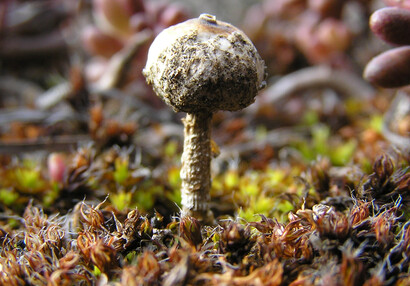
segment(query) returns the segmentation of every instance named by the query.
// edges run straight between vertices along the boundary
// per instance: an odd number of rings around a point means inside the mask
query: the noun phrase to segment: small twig
[[[375,94],[375,90],[367,83],[357,76],[348,72],[339,70],[334,70],[329,67],[323,66],[313,66],[296,71],[282,77],[263,92],[260,100],[265,104],[272,104],[277,101],[291,95],[305,90],[323,88],[331,89],[344,96],[351,97],[356,97],[364,99],[369,99]],[[255,113],[258,108],[257,104],[250,106],[247,110],[248,112]]]
[[[46,137],[38,138],[34,140],[29,140],[6,142],[0,142],[0,154],[12,154],[30,152],[42,150],[53,151],[65,151],[76,148],[80,145],[85,142],[91,141],[90,135],[71,135],[69,136],[64,136]]]
[[[175,115],[170,111],[165,109],[158,112],[158,108],[157,110],[142,100],[137,96],[130,96],[130,92],[132,95],[132,91],[123,91],[119,89],[114,88],[94,92],[96,96],[100,97],[105,100],[114,100],[122,103],[123,108],[128,111],[131,110],[138,110],[138,114],[135,113],[130,116],[133,118],[127,118],[137,121],[141,119],[149,119],[149,121],[170,122]],[[124,115],[128,112],[123,111],[116,114]]]
[[[20,217],[21,216],[14,215],[0,214],[0,220],[8,220],[12,219],[18,221],[23,224],[24,224],[25,221],[24,218]]]
[[[9,35],[14,34],[38,34],[50,29],[50,27],[57,27],[60,22],[64,20],[69,16],[70,12],[66,6],[64,5],[53,3],[55,1],[24,1],[26,2],[21,2],[15,5],[9,5],[14,8],[8,10],[7,12],[8,16],[7,23],[5,23],[4,28],[5,33]]]
[[[144,44],[145,44],[152,39],[152,33],[148,31],[143,31],[136,34],[132,37],[127,45],[120,51],[115,54],[111,59],[108,65],[107,70],[100,79],[94,87],[97,91],[102,90],[118,87],[122,80],[130,65],[130,64],[134,57]]]
[[[360,78],[347,72],[339,70],[334,70],[328,67],[322,66],[311,67],[305,68],[284,76],[264,92],[269,102],[274,102],[291,94],[308,89],[317,88],[328,88],[333,89],[343,95],[351,97],[357,97],[365,99],[371,98],[375,92],[372,87]]]
[[[67,120],[74,122],[86,122],[88,119],[87,115],[78,113],[69,108],[61,108],[57,110],[52,112],[37,109],[19,108],[14,109],[0,109],[0,124],[4,125],[16,121],[24,123],[35,123],[33,124],[43,123],[47,125],[55,124],[55,123]]]
[[[0,123],[1,125],[13,122],[14,121],[36,123],[44,121],[50,114],[50,113],[44,111],[25,108],[20,108],[16,109],[0,109]]]
[[[32,36],[11,36],[4,39],[0,41],[0,57],[9,58],[23,57],[27,57],[35,55],[49,55],[50,53],[63,51],[66,47],[66,42],[61,32],[57,29],[49,33]]]
[[[61,101],[65,99],[72,91],[72,84],[69,82],[63,82],[49,89],[41,95],[39,95],[39,96],[35,102],[35,106],[40,109],[43,110],[47,110],[59,103]]]
[[[8,76],[2,75],[4,76],[0,76],[0,89],[1,93],[5,96],[9,95],[16,96],[23,101],[27,103],[27,98],[30,102],[40,94],[44,92],[42,88],[30,81],[24,80],[12,76]]]

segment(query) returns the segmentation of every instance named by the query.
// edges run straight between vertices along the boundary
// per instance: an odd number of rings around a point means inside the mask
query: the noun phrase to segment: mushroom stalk
[[[212,115],[208,112],[198,112],[196,113],[187,113],[186,117],[182,120],[184,125],[184,148],[181,161],[182,165],[180,174],[182,182],[181,194],[182,196],[182,205],[184,214],[196,217],[202,220],[208,220],[209,216],[209,206],[210,196],[209,192],[211,183],[210,171],[211,155],[210,134],[211,136],[211,121]]]

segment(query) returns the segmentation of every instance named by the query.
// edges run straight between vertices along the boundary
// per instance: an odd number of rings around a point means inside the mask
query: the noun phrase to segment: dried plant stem
[[[330,68],[322,66],[315,66],[302,69],[284,76],[264,91],[267,101],[272,103],[294,93],[308,89],[317,88],[329,88],[334,90],[345,96],[357,97],[365,99],[371,98],[375,92],[371,86],[356,75],[340,70],[334,70]]]
[[[17,36],[9,37],[5,40],[2,40],[0,46],[0,57],[7,58],[21,57],[25,57],[39,55],[48,55],[52,53],[61,53],[65,51],[67,47],[66,42],[62,34],[59,29],[55,29],[54,31],[47,33],[34,36]]]
[[[199,112],[194,114],[188,113],[183,120],[184,126],[184,150],[182,156],[182,166],[180,175],[182,180],[182,188],[181,193],[182,199],[183,213],[197,218],[204,221],[208,221],[212,220],[212,215],[209,210],[210,193],[210,173],[211,151],[210,141],[211,129],[211,122],[212,114],[208,112]]]
[[[136,56],[138,52],[142,49],[144,45],[152,39],[152,34],[149,32],[144,30],[134,35],[129,41],[125,47],[114,55],[110,60],[107,69],[104,73],[101,78],[92,88],[98,91],[109,89],[113,88],[118,87],[123,80],[126,73],[129,69],[132,61]]]
[[[91,139],[89,135],[64,135],[60,136],[48,137],[43,137],[33,140],[24,140],[16,141],[0,142],[0,154],[8,154],[25,153],[46,150],[49,152],[54,151],[68,151],[78,147],[90,141]]]

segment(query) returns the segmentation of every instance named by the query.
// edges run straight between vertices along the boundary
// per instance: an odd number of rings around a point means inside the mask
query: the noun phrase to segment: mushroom
[[[181,161],[182,165],[180,174],[182,181],[181,194],[183,215],[191,215],[204,222],[211,222],[214,218],[209,208],[211,179],[210,173],[211,151],[211,121],[213,113],[219,110],[236,111],[246,107],[252,103],[259,90],[265,85],[265,64],[250,40],[242,31],[228,23],[217,21],[215,16],[207,14],[201,14],[198,18],[192,19],[163,30],[155,39],[149,49],[146,65],[143,71],[144,76],[157,95],[161,98],[177,112],[187,112],[186,117],[182,120],[184,125],[184,148]]]

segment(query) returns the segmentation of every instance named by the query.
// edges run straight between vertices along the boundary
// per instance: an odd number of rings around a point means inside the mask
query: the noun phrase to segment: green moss
[[[357,142],[354,138],[345,142],[331,140],[331,135],[329,126],[323,125],[317,125],[312,128],[312,137],[310,141],[300,141],[294,144],[294,146],[299,152],[306,161],[307,162],[315,160],[320,156],[329,158],[332,164],[336,166],[341,166],[346,164],[352,159],[353,155],[357,148]]]
[[[374,130],[378,133],[381,134],[382,130],[383,122],[383,115],[376,114],[378,115],[372,115],[368,123],[368,127]]]
[[[255,140],[257,141],[261,141],[265,139],[267,135],[268,131],[266,126],[262,125],[258,125],[256,128],[255,135]]]
[[[137,253],[136,251],[132,251],[130,252],[125,256],[125,260],[131,265],[135,264],[137,261]]]
[[[20,192],[29,194],[36,193],[43,191],[44,186],[46,185],[41,176],[40,170],[35,168],[19,167],[14,170],[14,177],[16,186],[19,190]]]
[[[116,158],[114,163],[115,167],[113,174],[114,179],[117,183],[122,184],[129,178],[129,167],[128,169],[129,164],[128,159],[120,158]]]
[[[238,214],[239,217],[242,218],[248,222],[255,221],[256,221],[256,218],[257,214],[252,210],[248,208],[245,209],[241,208],[240,207]]]
[[[354,116],[358,114],[363,110],[364,106],[364,101],[356,98],[354,97],[350,97],[346,99],[345,98],[344,106],[345,104],[346,113],[351,116]]]
[[[10,228],[15,229],[19,227],[20,227],[21,223],[17,220],[12,218],[10,219],[8,219],[7,223]]]
[[[6,206],[10,206],[14,204],[17,200],[19,198],[19,194],[14,191],[15,190],[4,189],[0,189],[0,202],[6,205]]]
[[[180,189],[182,181],[181,182],[180,173],[180,169],[176,167],[171,167],[168,171],[168,182],[171,188],[174,189]]]
[[[228,170],[225,175],[224,178],[224,186],[229,190],[231,190],[239,185],[239,180],[240,180],[238,172],[235,170]]]
[[[259,215],[263,215],[269,217],[273,216],[279,218],[280,222],[286,219],[286,216],[290,211],[295,210],[293,204],[289,201],[277,198],[264,196],[263,194],[260,194],[254,198],[251,198],[246,205],[239,210],[238,216],[244,219],[249,222],[252,221],[258,221]]]
[[[289,213],[289,212],[294,210],[294,207],[292,203],[286,200],[282,200],[275,206],[275,210],[280,211],[278,212],[286,214]]]
[[[260,191],[259,181],[258,183],[259,176],[258,173],[254,171],[249,173],[245,176],[241,177],[239,181],[239,189],[240,193],[246,197],[255,197]]]
[[[164,152],[165,156],[170,157],[168,158],[173,158],[177,156],[178,156],[179,159],[180,154],[178,154],[178,149],[179,143],[174,140],[168,141],[164,148]]]
[[[101,276],[102,272],[101,271],[98,267],[94,265],[93,271],[93,275],[96,277],[97,277]]]
[[[312,130],[312,145],[313,151],[317,154],[319,154],[324,155],[329,153],[329,143],[328,141],[330,137],[330,129],[328,126],[324,125],[316,125]]]
[[[58,183],[54,182],[56,183],[52,184],[51,189],[45,193],[44,197],[43,198],[43,203],[46,207],[50,207],[58,198],[60,194],[61,189]]]
[[[302,123],[309,126],[312,126],[318,123],[319,121],[319,116],[317,112],[313,110],[309,110],[303,114]]]
[[[111,194],[109,198],[109,199],[113,205],[117,210],[122,211],[126,210],[126,208],[130,208],[131,207],[132,199],[132,194],[131,192],[127,192],[123,190],[122,190],[117,193]]]
[[[170,190],[165,193],[166,197],[171,201],[174,202],[180,206],[181,204],[181,190],[180,192],[182,182],[180,176],[180,168],[174,166],[170,168],[169,167],[167,174],[167,181],[169,185]]]
[[[255,214],[261,214],[268,215],[273,208],[275,201],[273,198],[261,196],[257,196],[251,204],[252,209]]]
[[[337,166],[341,166],[345,165],[349,162],[353,155],[357,147],[357,142],[354,140],[350,140],[338,146],[337,146],[328,154],[332,163]]]
[[[259,188],[258,184],[253,182],[248,182],[250,183],[240,185],[240,193],[245,196],[249,197],[253,197],[257,196],[258,192],[259,192]]]
[[[170,192],[168,192],[166,193],[166,197],[171,201],[181,207],[181,193],[180,189],[175,189]]]
[[[270,187],[275,187],[280,186],[284,179],[285,179],[286,175],[285,171],[281,169],[267,169],[265,173],[267,177],[267,181]]]
[[[157,197],[165,194],[165,190],[163,185],[156,184],[154,181],[148,180],[149,181],[145,181],[134,193],[133,196],[133,200],[136,204],[138,208],[144,211],[148,211],[149,210],[153,207]]]

